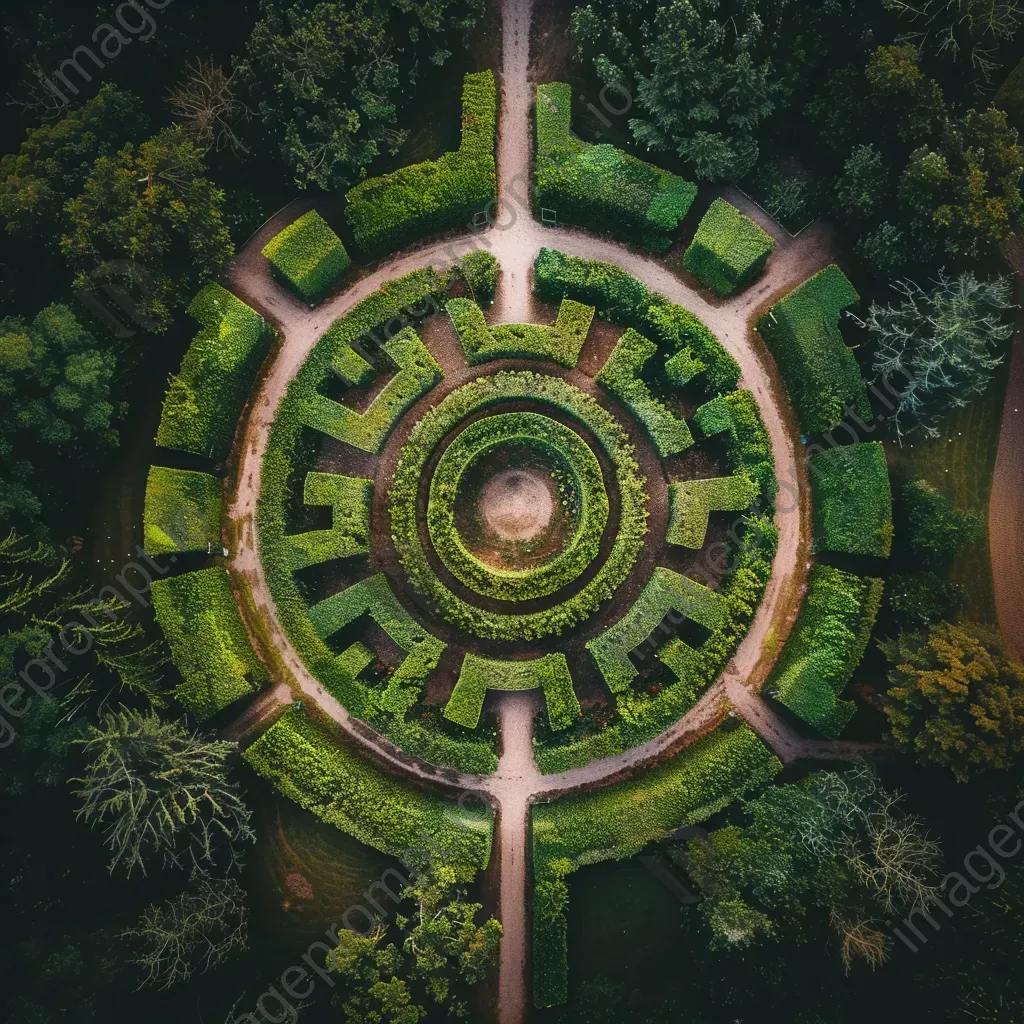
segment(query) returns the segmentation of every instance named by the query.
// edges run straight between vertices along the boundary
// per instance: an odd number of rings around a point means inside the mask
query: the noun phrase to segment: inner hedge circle
[[[645,477],[641,473],[627,433],[594,399],[562,379],[530,371],[503,371],[469,382],[450,394],[416,424],[401,452],[389,493],[392,534],[394,546],[413,588],[430,601],[439,615],[458,627],[486,639],[516,641],[563,633],[596,612],[628,575],[643,546],[648,515]],[[534,406],[555,408],[580,423],[595,439],[613,464],[620,505],[618,528],[607,559],[579,592],[550,608],[530,612],[516,611],[513,602],[508,613],[479,608],[453,592],[431,567],[423,535],[441,536],[444,530],[422,531],[418,506],[421,483],[434,453],[463,421],[489,407],[514,401],[527,402]]]
[[[500,600],[522,601],[550,595],[578,577],[598,554],[610,509],[599,462],[582,438],[570,428],[546,416],[530,412],[512,412],[495,415],[473,422],[454,438],[442,454],[431,479],[427,512],[427,528],[435,552],[452,574],[472,591]],[[576,524],[572,535],[559,553],[542,564],[516,571],[487,564],[467,548],[456,521],[456,501],[468,475],[480,461],[497,448],[534,447],[548,455],[559,467],[559,497],[563,508],[575,516]]]

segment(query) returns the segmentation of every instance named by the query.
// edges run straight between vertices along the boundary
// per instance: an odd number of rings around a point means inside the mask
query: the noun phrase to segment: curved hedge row
[[[566,83],[551,83],[538,86],[536,100],[536,128],[535,207],[554,210],[559,222],[577,224],[603,231],[607,229],[656,251],[665,251],[697,195],[696,185],[607,144],[593,145],[576,138],[571,131],[571,86]]]
[[[707,437],[724,434],[726,460],[732,473],[747,477],[755,483],[768,501],[773,501],[778,489],[772,445],[755,399],[750,392],[740,389],[715,399],[697,409],[692,419]]]
[[[183,358],[178,374],[171,377],[156,438],[157,445],[209,457],[222,462],[228,455],[242,411],[248,399],[272,332],[261,316],[217,283],[209,283],[196,297],[187,311],[203,326]]]
[[[221,522],[223,507],[223,488],[220,480],[207,473],[151,466],[147,478],[143,519],[144,529],[144,550],[151,555],[185,552],[221,550]]]
[[[752,220],[721,197],[713,202],[701,221],[691,244],[685,252],[683,262],[686,269],[720,296],[726,296],[752,282],[762,271],[775,246],[775,240]]]
[[[419,867],[428,850],[467,881],[487,867],[490,859],[494,818],[492,809],[466,808],[398,781],[366,759],[348,751],[295,708],[264,732],[242,755],[251,767],[279,790],[307,810],[373,848]]]
[[[641,549],[647,528],[645,478],[641,475],[625,431],[593,399],[561,379],[530,372],[503,371],[488,377],[480,378],[454,391],[416,425],[401,455],[390,489],[392,538],[412,586],[434,603],[439,613],[460,628],[489,639],[522,640],[562,633],[587,617],[608,600],[627,575]],[[553,406],[576,418],[594,435],[615,466],[621,511],[618,533],[608,558],[591,581],[578,593],[550,610],[518,614],[501,614],[474,607],[451,592],[435,574],[422,545],[415,511],[419,482],[430,455],[455,426],[476,410],[509,400],[525,400]]]
[[[533,910],[533,976],[535,1005],[540,1008],[566,1002],[568,992],[567,925],[569,890],[566,878],[582,866],[606,860],[628,858],[682,827],[702,822],[751,790],[768,784],[782,769],[782,764],[747,725],[724,727],[686,748],[681,754],[639,778],[590,793],[534,806],[532,835],[535,888]]]
[[[472,591],[501,600],[522,601],[551,594],[577,578],[597,555],[610,510],[600,466],[589,446],[573,430],[551,419],[534,413],[524,412],[495,415],[472,423],[453,440],[440,458],[431,481],[427,511],[427,526],[435,552],[453,575]],[[507,570],[485,564],[465,547],[455,521],[455,502],[463,476],[477,460],[498,445],[534,445],[559,461],[575,492],[565,497],[577,510],[577,527],[561,552],[547,562],[526,570]]]
[[[346,214],[359,246],[370,255],[380,255],[424,236],[471,224],[476,214],[488,212],[496,197],[495,145],[497,97],[494,75],[488,70],[465,76],[462,98],[462,138],[459,150],[445,154],[437,160],[415,164],[386,175],[361,182],[348,192]]]
[[[261,252],[269,261],[275,275],[281,278],[307,303],[314,303],[325,295],[337,279],[351,264],[351,260],[341,240],[315,210],[311,210],[286,227],[269,241]]]
[[[258,690],[267,679],[267,673],[253,649],[238,610],[227,571],[221,565],[156,581],[151,586],[154,612],[167,640],[175,664],[183,678],[175,692],[176,699],[200,720],[208,718],[240,699]]]
[[[464,660],[458,681],[445,709],[445,718],[469,728],[477,728],[487,690],[518,691],[541,688],[543,692],[550,725],[554,730],[567,728],[580,713],[580,706],[574,690],[572,679],[564,654],[557,653],[526,661],[509,661],[489,659],[468,653]]]

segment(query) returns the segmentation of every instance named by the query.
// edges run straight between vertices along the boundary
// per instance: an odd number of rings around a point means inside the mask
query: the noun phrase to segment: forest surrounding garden
[[[558,0],[406,0],[72,3],[47,0],[5,14],[0,182],[0,755],[2,1014],[11,1021],[331,1021],[667,1022],[1023,1019],[1024,647],[1020,616],[1022,450],[1011,399],[1022,394],[1017,243],[1024,234],[1024,5],[1016,0]]]

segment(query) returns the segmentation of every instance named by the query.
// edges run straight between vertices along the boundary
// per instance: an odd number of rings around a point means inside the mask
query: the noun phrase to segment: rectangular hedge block
[[[199,551],[221,550],[221,522],[223,510],[223,488],[220,480],[210,474],[152,466],[147,477],[144,511],[144,550],[151,555]]]
[[[154,612],[170,647],[173,659],[183,678],[174,693],[179,702],[201,720],[208,718],[245,696],[257,691],[267,678],[266,671],[253,650],[236,604],[227,570],[216,566],[153,582],[152,589]]]
[[[497,96],[494,75],[488,70],[465,76],[462,100],[462,138],[459,150],[444,154],[439,160],[418,163],[383,176],[369,179],[355,186],[348,193],[346,215],[359,247],[369,254],[377,255],[394,250],[421,237],[458,227],[469,228],[476,215],[488,211],[496,196],[495,148]]]
[[[698,408],[692,420],[707,437],[725,433],[726,460],[732,473],[746,475],[757,484],[761,493],[770,501],[774,500],[778,487],[775,472],[774,456],[770,438],[764,425],[756,401],[750,392],[741,389],[715,399]]]
[[[296,570],[334,559],[369,554],[370,506],[373,487],[373,480],[343,476],[327,473],[309,472],[304,483],[304,503],[309,506],[331,506],[333,514],[332,527],[326,530],[309,531],[287,537],[292,555],[291,569]]]
[[[809,436],[829,431],[839,424],[851,409],[863,420],[871,420],[872,412],[864,380],[854,355],[843,339],[839,326],[842,311],[859,300],[859,295],[839,268],[832,264],[778,302],[757,326],[775,358],[797,416],[802,433]]]
[[[884,446],[879,442],[867,442],[811,452],[809,460],[810,479],[812,487],[815,529],[815,548],[819,550],[887,558],[891,551],[893,535],[893,502]]]
[[[711,511],[741,511],[749,508],[760,493],[759,485],[746,476],[738,475],[729,477],[693,480],[671,483],[669,487],[670,517],[666,537],[667,543],[697,549],[703,547]]]
[[[289,225],[267,243],[261,253],[269,260],[274,271],[307,303],[314,303],[324,296],[339,277],[352,264],[341,240],[316,211],[310,211]]]
[[[712,204],[702,219],[692,242],[684,254],[684,267],[718,295],[725,296],[750,283],[761,273],[775,245],[775,240],[758,225],[725,200],[718,197]]]
[[[222,462],[228,455],[241,414],[255,382],[256,375],[266,351],[271,332],[263,318],[220,285],[212,282],[202,290],[189,307],[189,313],[203,326],[185,354],[177,376],[171,378],[156,439],[158,445],[209,457]]]

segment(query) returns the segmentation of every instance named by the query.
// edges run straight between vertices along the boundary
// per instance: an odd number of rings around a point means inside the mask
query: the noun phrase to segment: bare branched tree
[[[234,879],[217,879],[197,872],[186,891],[165,905],[147,907],[135,927],[124,932],[122,937],[137,943],[138,955],[129,961],[141,969],[140,988],[151,985],[164,989],[189,980],[196,973],[205,974],[248,946],[248,915],[244,891]]]
[[[856,962],[863,962],[869,965],[872,969],[883,964],[888,960],[891,941],[873,920],[866,920],[833,906],[830,913],[830,923],[840,939],[840,956],[847,975]]]
[[[234,73],[229,75],[219,66],[201,59],[188,66],[185,80],[169,95],[168,102],[174,115],[189,138],[196,144],[204,148],[213,148],[218,152],[227,147],[235,155],[249,152],[236,131],[236,125],[249,119],[250,111],[237,95],[233,83]]]

